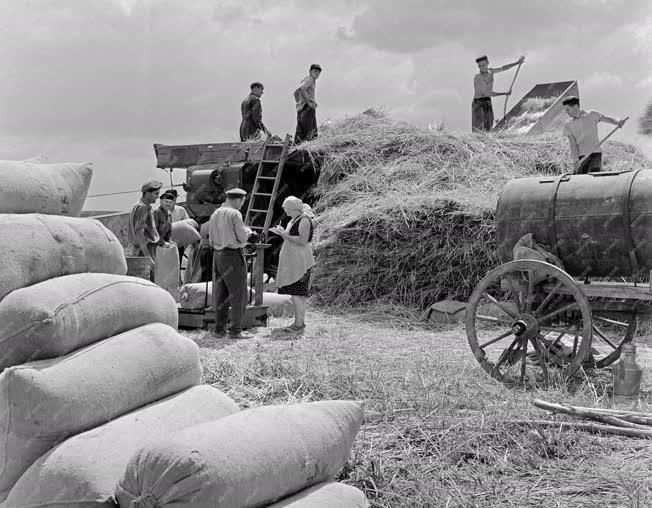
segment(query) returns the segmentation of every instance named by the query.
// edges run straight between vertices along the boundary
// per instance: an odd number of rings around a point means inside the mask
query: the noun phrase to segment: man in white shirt
[[[496,68],[490,68],[488,57],[484,55],[475,60],[478,66],[480,72],[474,76],[474,98],[472,104],[472,131],[489,131],[493,128],[494,118],[491,97],[502,96],[509,96],[511,92],[493,92],[494,78],[494,74],[505,71],[523,62],[526,59],[522,56],[515,62]]]
[[[253,338],[251,334],[242,331],[242,325],[247,299],[247,269],[243,249],[253,231],[245,225],[240,210],[244,203],[247,193],[241,189],[231,189],[226,192],[226,201],[213,212],[209,221],[209,241],[213,251],[213,304],[215,311],[215,334],[220,337],[227,335],[226,324],[230,309],[231,324],[228,333],[230,339],[240,339]]]
[[[580,166],[574,170],[574,174],[584,174],[601,171],[602,165],[602,151],[599,145],[598,128],[598,122],[604,122],[622,127],[626,122],[603,115],[596,111],[585,111],[580,108],[580,101],[578,97],[570,96],[562,99],[562,104],[566,112],[571,119],[564,125],[563,132],[569,142],[571,161],[574,168],[583,157],[587,156]]]
[[[317,128],[316,111],[317,105],[315,98],[316,81],[322,72],[322,68],[317,64],[312,64],[309,70],[309,75],[305,77],[298,88],[294,91],[294,97],[296,102],[297,118],[297,126],[295,134],[295,144],[311,140],[317,137]]]

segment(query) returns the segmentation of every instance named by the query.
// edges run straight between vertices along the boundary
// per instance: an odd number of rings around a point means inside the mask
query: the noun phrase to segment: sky
[[[46,154],[50,162],[94,162],[95,172],[89,195],[136,189],[150,177],[168,183],[171,177],[155,167],[153,143],[175,144],[237,141],[241,104],[253,80],[264,82],[263,108],[265,125],[275,134],[294,133],[296,117],[292,94],[312,63],[318,63],[325,69],[317,84],[318,122],[352,116],[370,107],[382,107],[394,117],[421,126],[442,122],[450,129],[470,131],[470,107],[476,56],[488,54],[493,67],[527,57],[512,92],[511,106],[535,84],[577,79],[583,106],[616,117],[633,117],[616,139],[637,143],[652,157],[649,141],[636,135],[636,124],[652,94],[652,2],[641,0],[477,0],[274,0],[1,0],[0,5],[0,58],[6,70],[0,84],[0,159],[18,160]],[[137,193],[122,196],[88,198],[86,210],[124,210],[139,197]],[[506,91],[513,76],[514,69],[496,76],[495,91]],[[182,183],[185,173],[179,169],[172,174],[174,183]],[[503,98],[494,101],[495,110],[502,111]]]

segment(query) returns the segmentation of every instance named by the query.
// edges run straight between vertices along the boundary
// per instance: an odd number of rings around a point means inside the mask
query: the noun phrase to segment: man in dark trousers
[[[242,121],[240,127],[240,138],[242,142],[249,140],[260,138],[260,130],[268,134],[268,131],[262,121],[262,107],[260,99],[264,92],[263,83],[255,82],[250,85],[250,94],[243,101],[241,105]]]
[[[242,324],[247,301],[247,271],[243,249],[253,231],[245,226],[240,210],[244,203],[247,194],[244,190],[235,188],[226,191],[226,201],[211,216],[209,224],[209,241],[213,250],[213,303],[215,311],[215,334],[220,337],[227,336],[226,325],[230,307],[230,318],[231,322],[228,332],[228,337],[232,339],[240,339],[253,338],[251,334],[242,331]]]
[[[494,78],[494,74],[505,71],[523,62],[526,59],[522,56],[515,62],[496,68],[490,68],[488,57],[484,55],[475,60],[478,66],[480,72],[474,76],[474,98],[472,104],[472,131],[489,131],[493,128],[494,118],[491,97],[502,96],[509,96],[511,92],[493,92]]]
[[[294,91],[294,97],[296,102],[297,118],[297,126],[295,136],[295,145],[316,138],[318,133],[317,128],[316,111],[317,105],[315,98],[316,81],[322,72],[322,68],[318,64],[314,64],[310,67],[308,76],[305,77],[298,88]]]
[[[151,206],[158,199],[162,183],[154,181],[149,181],[141,186],[142,195],[139,201],[135,203],[130,212],[128,228],[128,241],[134,248],[134,255],[147,256],[154,260],[157,246],[162,246],[167,247],[168,243],[162,240],[159,235],[155,223]]]
[[[580,108],[580,101],[578,97],[570,96],[562,99],[562,104],[566,112],[571,119],[564,125],[563,132],[569,142],[571,158],[575,174],[584,174],[601,171],[602,165],[602,152],[598,136],[598,122],[604,122],[622,127],[625,122],[604,115],[596,111],[585,111]],[[580,167],[576,167],[581,159],[586,156]]]

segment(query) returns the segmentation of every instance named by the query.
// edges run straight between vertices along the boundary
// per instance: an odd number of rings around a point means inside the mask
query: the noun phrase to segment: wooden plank
[[[229,160],[236,162],[241,162],[247,160],[249,152],[257,148],[251,143],[238,143],[216,143],[184,145],[172,145],[154,144],[154,149],[157,160],[157,167],[162,168],[183,168],[204,163],[210,163],[223,162]]]
[[[630,283],[608,282],[593,282],[587,285],[578,280],[577,285],[588,298],[632,299],[647,302],[652,302],[652,294],[648,285],[644,285],[640,284],[636,286]],[[554,284],[546,284],[541,287],[544,292],[549,292],[553,290]],[[571,294],[562,287],[558,292],[564,294]]]

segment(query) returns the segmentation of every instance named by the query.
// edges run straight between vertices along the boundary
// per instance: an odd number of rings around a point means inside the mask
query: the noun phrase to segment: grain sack
[[[198,282],[196,283],[185,284],[180,288],[179,295],[180,293],[179,300],[180,306],[185,309],[197,310],[212,306],[212,282]]]
[[[269,406],[244,411],[217,421],[194,426],[144,447],[132,457],[117,488],[116,497],[121,507],[140,508],[156,507],[235,508],[258,506],[275,501],[313,485],[332,479],[341,469],[348,458],[353,441],[362,422],[362,409],[357,403],[346,401],[323,401],[289,406]]]
[[[323,483],[302,491],[297,494],[272,505],[268,508],[369,508],[369,503],[364,493],[355,487],[340,483],[333,482],[331,483]]]
[[[45,154],[41,154],[27,159],[23,159],[21,162],[38,164],[42,164],[46,163],[49,159],[49,157]]]
[[[118,418],[111,422],[71,438],[39,458],[23,475],[10,492],[7,500],[8,506],[16,508],[22,507],[71,506],[78,508],[98,508],[102,506],[114,506],[113,498],[116,486],[123,474],[130,458],[147,442],[163,438],[167,434],[198,424],[215,420],[239,411],[238,404],[217,389],[207,385],[200,385],[192,388]]]
[[[269,315],[278,317],[286,315],[294,315],[294,307],[290,295],[282,295],[277,293],[267,292],[263,292],[263,305],[268,306],[268,313]]]
[[[2,262],[0,269],[0,300],[14,290],[66,274],[89,272],[125,275],[127,268],[123,248],[113,233],[96,220],[37,214],[0,214],[0,258]]]
[[[29,361],[57,357],[98,341],[150,323],[164,323],[176,329],[178,324],[178,309],[170,294],[151,282],[139,278],[109,274],[83,273],[59,277],[14,291],[0,301],[0,370]]]
[[[2,160],[0,164],[0,213],[39,213],[55,215],[79,216],[84,204],[93,173],[92,164],[67,163],[49,164],[39,162],[19,161],[10,161]]]
[[[179,247],[184,247],[200,240],[200,236],[197,223],[192,219],[185,219],[180,221],[172,223],[171,236],[172,241],[176,243]]]
[[[179,302],[182,308],[192,310],[204,309],[207,301],[207,307],[212,307],[212,282],[208,282],[208,297],[206,298],[207,285],[206,282],[184,284],[179,291]],[[295,313],[290,295],[280,295],[276,293],[263,292],[263,305],[268,306],[268,314],[272,316],[281,316]],[[254,291],[251,295],[255,295]]]
[[[96,427],[116,417],[199,383],[202,373],[198,355],[198,347],[194,342],[181,336],[171,327],[161,324],[150,324],[110,338],[56,359],[38,361],[6,369],[0,376],[0,488],[0,500],[4,499],[8,490],[19,477],[36,459],[66,438]]]
[[[172,243],[170,247],[157,247],[154,268],[154,282],[171,294],[175,301],[179,301],[179,287],[180,273],[178,247]]]

